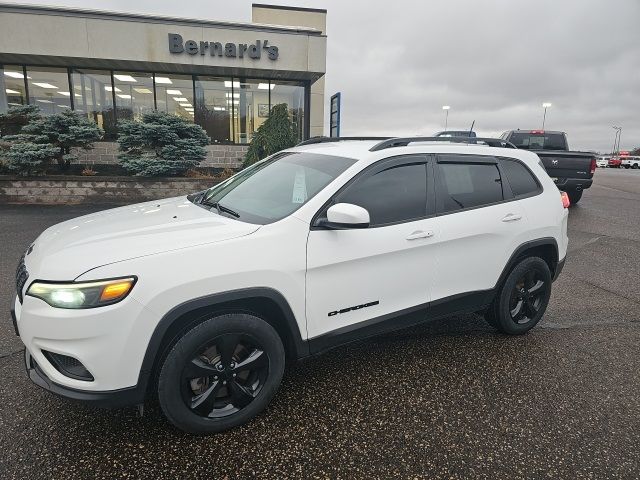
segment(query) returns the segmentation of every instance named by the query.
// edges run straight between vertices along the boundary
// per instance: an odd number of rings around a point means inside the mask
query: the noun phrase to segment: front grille
[[[69,356],[51,352],[50,351],[42,350],[42,352],[45,357],[59,372],[68,377],[79,380],[92,381],[95,379],[81,362],[75,358]]]
[[[23,289],[26,283],[29,276],[26,267],[25,262],[25,258],[26,252],[20,259],[20,261],[16,270],[16,286],[17,294],[21,304],[23,300]]]

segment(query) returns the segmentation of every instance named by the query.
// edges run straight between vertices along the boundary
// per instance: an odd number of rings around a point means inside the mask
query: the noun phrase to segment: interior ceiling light
[[[173,99],[177,102],[188,102],[188,99],[184,97],[173,97]]]
[[[114,74],[114,78],[115,78],[120,81],[129,82],[137,82],[137,80],[133,77],[130,75],[126,75]]]
[[[120,89],[116,87],[114,88],[110,86],[105,86],[105,90],[110,92],[114,91],[117,92],[121,92],[121,90]]]
[[[131,99],[132,97],[131,95],[123,94],[118,94],[117,97],[124,99]]]
[[[23,79],[24,77],[23,73],[12,71],[5,71],[4,74],[9,77]]]
[[[166,92],[169,96],[170,95],[182,96],[182,92],[180,90],[172,89],[167,89]]]
[[[32,84],[45,89],[57,89],[58,87],[54,85],[44,82],[32,82],[34,83]]]
[[[156,76],[155,78],[155,82],[159,84],[172,84],[172,80],[167,77],[160,77]]]
[[[17,91],[11,89],[7,89],[5,90],[7,94],[21,94],[19,93],[21,92]]]
[[[134,88],[134,92],[135,91],[139,93],[146,94],[151,94],[153,93],[150,89],[146,88]]]
[[[259,83],[258,85],[258,89],[265,90],[270,89],[272,90],[275,86],[275,84],[263,83]]]
[[[231,88],[233,85],[233,88],[240,88],[240,82],[238,81],[224,81],[224,86],[227,88]]]

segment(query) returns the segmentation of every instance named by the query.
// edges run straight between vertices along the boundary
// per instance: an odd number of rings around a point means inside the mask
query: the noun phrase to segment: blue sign
[[[338,92],[331,97],[330,102],[330,137],[340,137],[340,116],[341,98],[341,94],[342,93]]]

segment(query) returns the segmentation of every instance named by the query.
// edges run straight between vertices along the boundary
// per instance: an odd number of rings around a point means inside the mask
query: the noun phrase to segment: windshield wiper
[[[224,212],[236,218],[240,218],[240,214],[229,208],[223,205],[218,202],[210,202],[203,199],[200,203],[202,205],[214,208],[216,208],[217,212],[221,215],[221,212]]]

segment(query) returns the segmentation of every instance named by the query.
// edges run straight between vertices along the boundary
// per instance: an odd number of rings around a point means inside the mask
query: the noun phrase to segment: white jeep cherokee
[[[539,322],[549,302],[552,281],[561,272],[567,248],[567,204],[534,153],[509,147],[508,142],[487,139],[425,138],[366,139],[335,141],[320,137],[267,158],[208,190],[193,195],[116,208],[66,221],[45,230],[26,252],[19,265],[13,319],[24,345],[27,373],[36,384],[59,395],[103,406],[141,405],[148,394],[156,394],[167,419],[185,431],[203,433],[220,431],[246,422],[265,408],[277,391],[287,358],[299,359],[354,340],[462,312],[482,312],[489,323],[505,334],[523,334]]]

